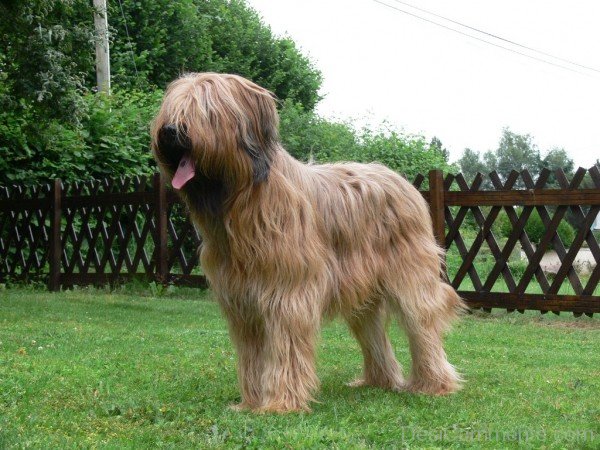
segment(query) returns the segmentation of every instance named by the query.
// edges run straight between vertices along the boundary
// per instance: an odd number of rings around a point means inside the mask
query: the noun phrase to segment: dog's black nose
[[[176,125],[168,124],[160,128],[159,135],[159,139],[158,143],[160,148],[163,152],[173,153],[179,156],[183,153],[191,150],[191,143],[185,132],[185,127],[179,129]]]
[[[170,124],[164,126],[160,129],[159,138],[160,145],[169,146],[173,145],[177,139],[177,126]]]

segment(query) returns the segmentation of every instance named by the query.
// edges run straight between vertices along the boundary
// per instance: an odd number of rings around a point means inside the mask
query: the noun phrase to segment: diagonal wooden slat
[[[488,292],[490,291],[494,281],[501,271],[503,267],[507,262],[521,236],[524,232],[526,224],[533,210],[533,206],[528,206],[523,208],[521,213],[501,252],[501,259],[496,262],[484,287]],[[544,171],[542,171],[536,185],[536,189],[542,187],[548,179],[549,173]],[[510,178],[514,184],[520,173],[513,171]],[[521,177],[529,173],[526,171],[521,171]],[[504,186],[507,186],[506,182]]]
[[[555,174],[556,178],[565,181],[565,188],[573,190],[578,188],[585,176],[586,170],[581,168],[576,171],[571,183],[567,182],[563,169],[556,169]],[[552,244],[561,263],[566,258],[566,250],[563,243],[555,229],[554,233],[549,235],[549,243],[546,245]],[[583,289],[579,278],[572,266],[568,266],[568,275],[570,282],[576,293],[581,293]],[[544,206],[537,206],[536,209],[544,225],[549,228],[551,221],[547,208]],[[561,217],[557,226],[560,225],[560,222],[568,210],[568,206],[558,206],[555,212],[555,217],[558,213]],[[524,181],[527,187],[532,186],[532,180],[530,176],[525,176]],[[538,248],[535,252],[543,254],[548,248],[542,249]],[[537,263],[538,265],[541,260],[541,256]]]
[[[520,234],[519,239],[522,248],[529,262],[535,251],[527,235],[523,228],[523,232]],[[543,293],[547,292],[549,288],[548,280],[540,267],[538,267],[534,273]],[[507,206],[503,208],[513,228],[517,225],[519,218],[513,206]],[[493,186],[498,190],[502,190],[504,187],[496,171],[490,174],[490,178]],[[509,292],[514,292],[514,290],[509,290]]]
[[[448,223],[449,230],[446,236],[446,243],[451,243],[459,233],[460,229],[460,225],[464,222],[465,217],[469,210],[469,206],[462,206],[458,211],[454,219],[452,224]],[[470,187],[467,187],[467,189],[462,189],[475,192],[480,188],[483,181],[483,176],[481,173],[477,173]]]
[[[551,220],[548,222],[549,216],[545,207],[538,207],[538,211],[546,227],[546,231],[543,236],[536,250],[517,287],[516,293],[524,293],[529,283],[536,268],[539,264],[544,254],[549,247],[550,243],[553,242],[555,250],[562,262],[566,254],[563,244],[557,234],[557,229],[569,206],[558,206]],[[580,280],[572,268],[569,272],[569,278],[574,289],[577,294],[581,294],[583,289]],[[585,175],[585,169],[580,169],[575,174],[569,186],[572,190],[578,188]],[[524,180],[527,184],[531,179]]]
[[[460,228],[469,210],[469,207],[461,207],[457,213],[456,217],[453,218],[449,207],[445,207],[445,217],[448,228],[448,232],[445,239],[446,247],[449,248],[452,242],[454,242],[463,260],[467,257],[468,251],[465,243],[460,233]],[[475,289],[480,291],[482,287],[482,283],[474,265],[468,267],[467,271]],[[474,191],[478,190],[483,179],[482,175],[478,174],[469,188],[467,185],[466,189]],[[456,275],[451,283],[457,290],[462,280],[457,284]],[[449,187],[448,183],[445,188]]]
[[[561,263],[561,266],[550,288],[550,293],[555,294],[557,293],[570,270],[582,246],[584,241],[587,241],[590,251],[596,260],[596,266],[600,265],[600,249],[591,231],[591,227],[600,211],[600,205],[593,205],[585,216],[580,206],[572,206],[571,211],[575,217],[580,221],[580,228],[567,253]],[[589,172],[592,179],[596,187],[600,187],[600,173],[595,165]],[[568,181],[563,171],[557,172],[556,178],[560,186],[564,188],[568,187]],[[593,287],[590,292],[589,288],[583,290],[583,295],[593,292]]]
[[[591,232],[586,236],[586,241],[592,255],[596,261],[596,266],[590,275],[590,277],[583,291],[583,295],[592,295],[600,280],[600,246]],[[593,166],[588,172],[593,182],[597,188],[600,188],[600,168],[597,166]],[[582,214],[581,208],[574,208],[574,212]]]
[[[563,282],[571,270],[573,270],[573,264],[575,259],[582,247],[582,245],[587,236],[591,233],[591,228],[600,209],[600,205],[596,206],[592,206],[589,212],[581,223],[581,227],[574,239],[563,260],[561,261],[561,265],[549,290],[549,293],[553,294],[557,294]]]
[[[491,226],[496,219],[500,211],[501,207],[495,206],[491,210],[477,235],[467,256],[463,261],[463,263],[459,269],[453,283],[459,280],[459,286],[469,266],[472,265],[474,260],[478,253],[481,246],[485,240],[486,235],[491,231]],[[513,171],[507,178],[506,183],[510,186],[514,185],[518,177],[518,172]],[[499,274],[502,268],[505,263],[497,262],[493,270],[497,268]],[[504,256],[504,260],[507,261],[510,254],[508,251],[508,255]],[[482,290],[491,290],[484,285]],[[488,275],[488,281],[490,276],[493,272]]]
[[[10,277],[17,279],[27,279],[31,277],[40,275],[46,264],[48,256],[48,219],[49,205],[47,201],[49,190],[48,184],[34,186],[28,186],[18,185],[0,188],[0,202],[5,201],[0,209],[0,278]]]
[[[492,232],[490,224],[490,230],[484,230],[486,221],[480,208],[478,207],[470,207],[471,210],[476,222],[484,232],[485,238],[492,254],[497,261],[501,259],[502,257],[501,251]],[[514,279],[507,264],[508,259],[501,270],[504,279],[510,292],[512,292],[516,286]],[[469,189],[461,173],[457,177],[457,181],[460,187],[464,190]],[[491,290],[496,280],[496,276],[493,280],[489,275],[486,281],[486,286],[489,282],[491,285],[490,290]],[[504,185],[503,188],[509,189],[512,187]],[[498,208],[498,213],[499,213],[502,208]]]
[[[425,180],[425,176],[422,174],[417,174],[412,184],[416,189],[420,189],[422,185],[424,180]]]

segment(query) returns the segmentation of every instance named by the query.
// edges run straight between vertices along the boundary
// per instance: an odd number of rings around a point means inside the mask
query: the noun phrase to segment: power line
[[[537,61],[583,75],[588,76],[592,76],[592,75],[561,64],[550,61],[503,46],[464,32],[432,20],[410,12],[392,5],[390,5],[379,0],[372,0],[375,2],[394,10],[413,17],[425,22],[438,26],[445,29],[484,43]]]
[[[132,60],[135,72],[137,77],[139,76],[138,73],[135,57],[131,40],[128,29],[127,20],[124,13],[123,6],[121,0],[119,0],[119,3],[121,12],[124,22],[125,29],[129,46],[130,53]]]
[[[540,54],[576,66],[589,70],[600,73],[600,70],[593,67],[588,66],[563,58],[554,55],[538,49],[524,45],[492,33],[487,32],[484,30],[479,29],[436,13],[413,5],[409,3],[399,0],[392,0],[394,2],[408,6],[414,9],[442,19],[460,26],[508,43]]]

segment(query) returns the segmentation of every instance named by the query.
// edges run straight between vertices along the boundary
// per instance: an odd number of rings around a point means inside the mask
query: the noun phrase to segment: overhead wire
[[[413,17],[420,20],[437,26],[453,32],[487,44],[543,63],[586,76],[589,76],[595,78],[592,74],[581,71],[571,67],[531,55],[490,41],[456,29],[438,22],[419,15],[401,8],[391,5],[380,0],[372,0],[376,3],[380,4],[396,11]]]
[[[510,44],[557,60],[595,72],[600,73],[600,69],[589,66],[567,59],[549,53],[514,41],[472,26],[425,9],[401,0],[390,0],[411,8],[460,26]]]
[[[121,0],[119,0],[119,3],[122,16],[123,17],[126,34],[129,46],[130,53],[132,60],[134,68],[136,74],[136,78],[139,76],[135,59],[135,56],[133,51],[133,47],[128,29],[127,19],[126,18]]]

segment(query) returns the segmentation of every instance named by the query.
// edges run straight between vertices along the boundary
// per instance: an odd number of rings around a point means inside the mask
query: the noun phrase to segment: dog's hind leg
[[[443,335],[449,326],[456,313],[455,309],[459,307],[460,300],[454,291],[437,278],[424,276],[419,282],[413,279],[413,283],[404,285],[398,293],[397,299],[400,321],[408,336],[410,350],[412,361],[411,373],[406,386],[409,391],[440,395],[446,394],[456,391],[460,386],[460,378],[453,366],[448,361],[443,346]]]
[[[315,304],[311,304],[310,300],[304,298],[269,307],[265,319],[264,371],[262,376],[263,402],[258,411],[265,412],[275,412],[310,411],[309,402],[313,400],[313,395],[319,384],[316,374],[315,365],[315,346],[320,320],[319,314],[315,310]]]
[[[348,384],[353,387],[367,385],[380,387],[385,389],[400,390],[403,386],[402,371],[396,359],[386,331],[387,314],[383,305],[379,304],[368,309],[357,311],[350,315],[346,319],[352,332],[360,344],[364,359],[364,374],[362,378]]]

